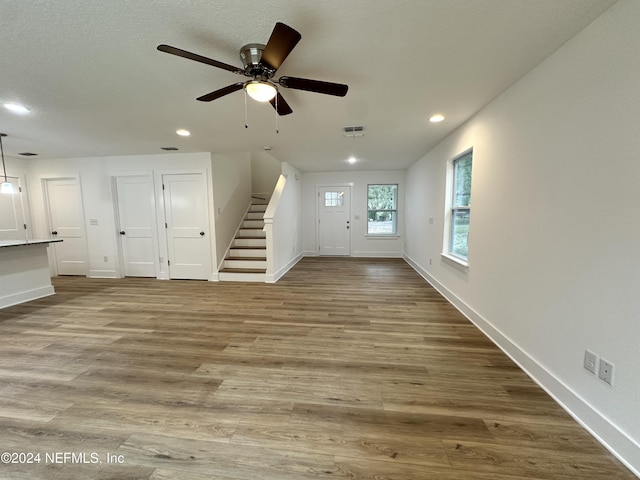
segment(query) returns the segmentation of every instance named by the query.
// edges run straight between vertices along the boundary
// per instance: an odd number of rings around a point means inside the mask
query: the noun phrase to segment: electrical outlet
[[[596,367],[598,359],[597,355],[592,352],[585,350],[584,361],[584,368],[588,371],[595,375],[596,373]]]
[[[614,365],[611,363],[601,358],[599,365],[598,377],[606,383],[612,386],[613,382]]]

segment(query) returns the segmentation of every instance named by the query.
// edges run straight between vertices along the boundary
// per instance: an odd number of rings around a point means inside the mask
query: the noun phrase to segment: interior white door
[[[156,262],[157,256],[156,238],[154,231],[155,214],[154,201],[154,192],[151,178],[147,176],[125,176],[116,178],[116,186],[119,224],[119,232],[124,270],[124,276],[145,277],[156,277]]]
[[[64,178],[60,179],[45,179],[48,216],[51,237],[64,240],[60,242],[52,244],[58,275],[87,275],[87,250],[82,207],[82,202],[79,185],[75,178]]]
[[[0,196],[0,240],[26,240],[26,227],[20,187],[18,178],[7,177],[7,180],[13,185],[14,190],[19,193],[8,195],[4,194]],[[2,181],[5,181],[3,176]]]
[[[351,254],[350,248],[351,244],[350,205],[350,195],[351,191],[349,186],[329,186],[318,188],[318,233],[319,255],[338,255],[347,256]]]
[[[162,176],[169,265],[169,279],[208,279],[211,272],[211,252],[209,236],[209,215],[206,186],[203,174],[171,174]]]

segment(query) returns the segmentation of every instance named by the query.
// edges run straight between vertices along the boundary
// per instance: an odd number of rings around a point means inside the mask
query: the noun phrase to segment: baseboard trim
[[[90,270],[87,276],[89,278],[121,278],[115,270]]]
[[[591,406],[588,402],[539,364],[526,352],[483,317],[438,281],[416,262],[405,254],[403,258],[409,265],[494,343],[499,348],[521,368],[528,376],[542,388],[571,416],[630,470],[640,478],[640,445],[623,431]]]
[[[403,258],[403,254],[400,252],[389,252],[367,251],[353,251],[351,256],[357,258]]]
[[[0,297],[0,309],[45,297],[55,294],[54,287],[52,285],[40,287],[30,290],[12,294],[6,296]]]
[[[266,278],[265,283],[275,283],[300,261],[304,257],[304,253],[302,252],[292,259],[283,267],[279,271],[274,274],[266,274]]]

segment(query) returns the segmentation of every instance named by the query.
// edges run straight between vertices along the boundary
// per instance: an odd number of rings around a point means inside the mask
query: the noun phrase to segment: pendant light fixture
[[[3,133],[0,133],[0,155],[2,159],[2,162],[4,174],[4,181],[0,185],[0,194],[13,194],[17,193],[12,183],[8,181],[6,170],[6,167],[2,143],[2,138],[7,135]]]

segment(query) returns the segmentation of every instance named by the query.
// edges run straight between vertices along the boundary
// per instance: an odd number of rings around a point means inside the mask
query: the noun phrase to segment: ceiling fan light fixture
[[[247,83],[244,88],[250,97],[255,100],[259,102],[267,102],[273,99],[277,95],[277,90],[275,86],[269,82],[265,81],[258,80],[254,80]]]

